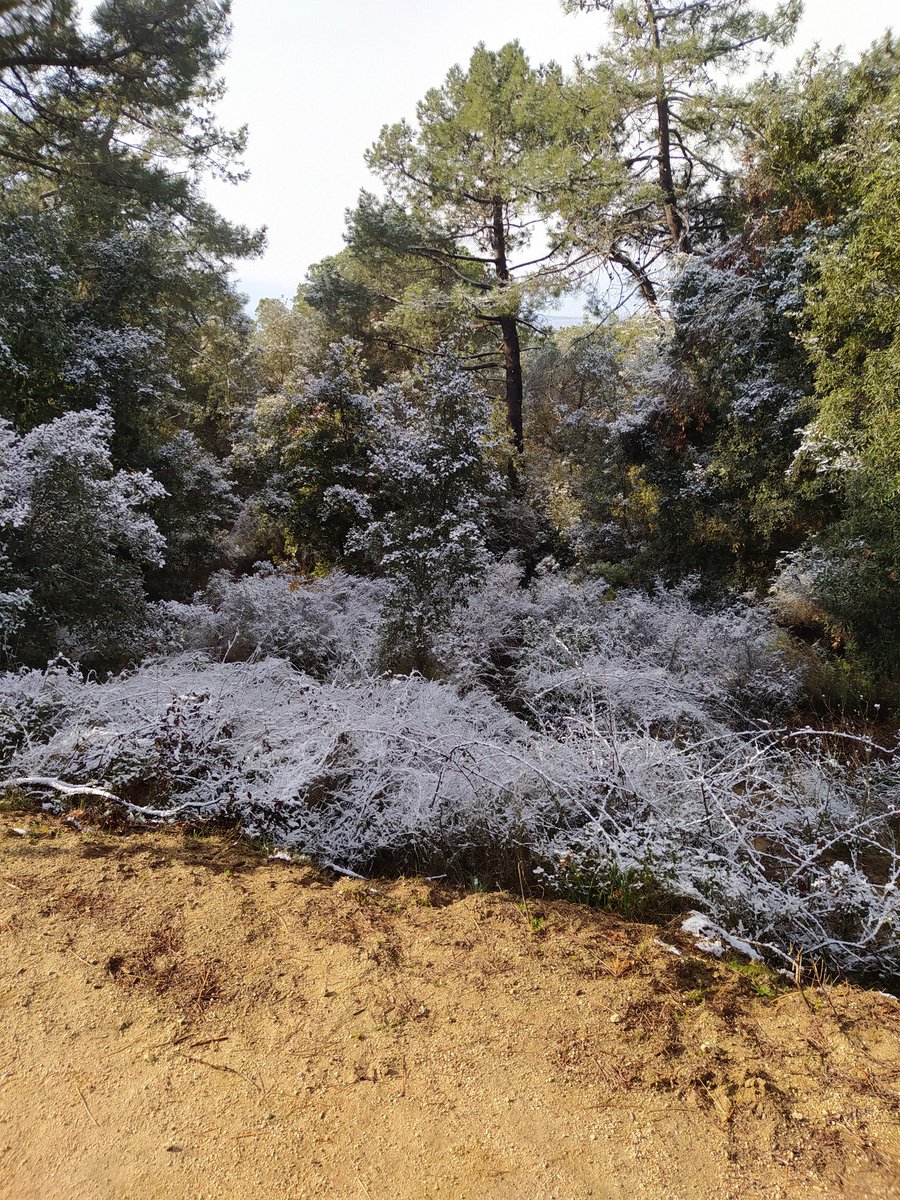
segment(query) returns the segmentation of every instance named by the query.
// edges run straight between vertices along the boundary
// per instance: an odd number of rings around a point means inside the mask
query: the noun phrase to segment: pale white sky
[[[362,157],[384,124],[414,115],[415,102],[431,87],[439,85],[454,62],[465,62],[479,40],[494,49],[517,37],[534,63],[554,59],[568,66],[574,55],[589,52],[602,40],[605,17],[595,13],[564,16],[557,0],[342,0],[233,0],[234,37],[226,74],[229,91],[219,110],[223,124],[249,126],[249,182],[233,187],[211,183],[208,197],[226,217],[254,226],[268,226],[268,250],[262,259],[238,264],[237,280],[254,305],[262,296],[292,296],[310,264],[342,249],[343,215],[363,186],[371,185]],[[801,33],[785,64],[816,40],[827,48],[842,44],[853,54],[861,50],[897,21],[895,0],[808,0]]]

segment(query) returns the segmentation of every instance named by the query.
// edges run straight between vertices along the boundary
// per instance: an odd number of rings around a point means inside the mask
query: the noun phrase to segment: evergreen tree
[[[382,204],[365,195],[351,222],[351,245],[381,244],[440,266],[456,282],[447,302],[496,332],[503,370],[507,421],[516,454],[523,449],[522,331],[535,328],[535,306],[564,287],[572,261],[552,239],[547,249],[529,251],[534,230],[540,223],[541,198],[549,183],[548,134],[562,83],[557,67],[532,68],[518,43],[512,42],[496,52],[477,47],[466,70],[455,66],[441,88],[430,91],[417,107],[417,126],[404,122],[384,128],[366,161],[387,186],[388,200]]]
[[[0,642],[8,662],[40,663],[59,651],[89,663],[114,663],[141,648],[146,612],[143,571],[163,564],[164,540],[147,510],[165,491],[147,472],[114,471],[111,456],[112,419],[108,409],[69,414],[44,424],[19,439],[5,422],[0,424],[0,479],[13,479],[17,493],[13,502],[0,489],[0,573],[0,585]]]
[[[688,254],[718,238],[721,217],[714,202],[729,179],[727,149],[734,147],[737,122],[746,104],[731,82],[754,57],[765,57],[769,46],[789,41],[801,12],[800,0],[786,0],[769,16],[744,0],[688,0],[562,0],[565,10],[599,10],[608,13],[611,38],[580,68],[572,88],[570,153],[581,158],[582,170],[569,172],[580,184],[559,194],[560,205],[575,243],[603,248],[609,262],[631,274],[644,300],[655,308],[660,267],[668,266],[673,254]],[[610,172],[609,158],[619,163],[618,181]]]
[[[256,507],[265,521],[271,524],[271,549],[276,556],[294,559],[311,568],[330,566],[342,560],[348,551],[347,538],[359,521],[358,502],[368,489],[370,445],[370,405],[359,344],[348,339],[328,346],[320,372],[290,378],[281,390],[258,400],[249,434],[237,457],[249,479],[257,483]]]
[[[835,490],[843,506],[842,516],[819,543],[826,553],[820,562],[818,587],[827,607],[854,643],[881,669],[897,670],[900,663],[900,339],[900,83],[859,121],[849,145],[857,165],[848,209],[821,244],[817,257],[818,275],[808,297],[806,344],[814,363],[818,413],[806,432],[802,459],[812,463],[826,495]]]
[[[356,507],[362,519],[352,539],[369,556],[390,586],[380,643],[379,661],[383,669],[432,673],[437,669],[432,641],[455,603],[459,603],[481,577],[488,560],[486,545],[490,494],[496,487],[489,460],[489,405],[486,393],[473,388],[471,377],[451,351],[447,349],[427,361],[406,384],[389,385],[372,396],[372,447],[367,492],[359,496]]]
[[[13,0],[0,11],[0,167],[7,178],[31,181],[34,193],[76,206],[86,231],[122,218],[123,214],[163,211],[195,225],[215,226],[218,236],[231,236],[200,198],[195,186],[198,170],[213,170],[226,177],[239,178],[236,168],[244,142],[244,131],[231,134],[217,127],[211,110],[223,87],[217,76],[227,48],[229,0],[104,0],[95,7],[89,24],[82,23],[75,0]],[[166,168],[176,161],[182,168],[176,172]]]

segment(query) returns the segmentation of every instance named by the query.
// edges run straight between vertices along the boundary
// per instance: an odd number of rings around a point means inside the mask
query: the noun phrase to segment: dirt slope
[[[694,954],[680,937],[559,903],[531,902],[527,914],[510,896],[453,894],[420,882],[331,882],[306,867],[272,862],[228,837],[92,834],[18,812],[0,815],[0,1195],[5,1200],[300,1200],[305,1197],[365,1200],[508,1200],[740,1200],[900,1197],[900,1004],[844,987],[764,996],[772,981]]]

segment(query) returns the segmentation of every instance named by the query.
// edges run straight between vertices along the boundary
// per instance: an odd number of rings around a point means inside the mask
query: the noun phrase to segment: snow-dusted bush
[[[613,592],[603,581],[574,582],[557,573],[543,574],[526,587],[516,562],[507,560],[493,566],[481,584],[451,608],[432,636],[432,651],[442,674],[464,690],[484,685],[536,726],[563,727],[572,716],[603,713],[617,721],[649,727],[702,727],[762,714],[770,718],[796,698],[799,683],[776,645],[778,632],[766,607],[740,602],[710,610],[691,603],[689,584],[651,594],[634,591]],[[152,648],[158,652],[195,650],[225,662],[276,655],[317,677],[366,673],[375,670],[384,601],[391,598],[392,581],[370,581],[336,571],[314,580],[266,567],[249,576],[216,573],[190,605],[166,602],[154,606],[160,631]]]
[[[770,588],[769,603],[778,620],[788,626],[799,627],[826,628],[828,618],[820,599],[821,581],[828,568],[827,557],[820,548],[813,544],[808,544],[800,549],[783,554],[779,559],[778,568]]]
[[[515,688],[517,700],[541,722],[564,723],[574,714],[598,714],[650,726],[687,724],[703,727],[713,720],[743,719],[756,713],[771,717],[797,698],[798,679],[776,647],[777,629],[765,608],[740,601],[716,608],[702,608],[691,601],[691,583],[649,594],[638,591],[613,591],[602,580],[577,584],[558,574],[546,574],[524,589],[513,563],[497,566],[481,589],[455,611],[453,623],[439,643],[439,651],[457,680],[491,682],[502,666],[502,685]]]
[[[147,820],[234,816],[248,829],[342,869],[363,872],[387,866],[434,871],[525,859],[553,882],[573,872],[640,872],[733,931],[784,959],[799,947],[847,970],[887,973],[900,969],[900,864],[892,831],[900,815],[897,759],[860,742],[857,766],[819,735],[713,729],[707,736],[673,741],[636,722],[616,727],[576,713],[554,731],[537,731],[485,693],[412,677],[322,683],[278,660],[215,664],[191,655],[164,659],[102,684],[62,670],[0,676],[0,712],[18,713],[20,733],[7,751],[6,779],[25,787],[34,778],[108,789],[133,816]]]
[[[216,573],[190,605],[164,601],[153,608],[159,624],[155,648],[164,651],[198,650],[220,661],[239,661],[269,656],[280,657],[312,675],[365,672],[371,657],[385,588],[382,584],[334,571],[327,578],[311,580],[291,572],[264,567],[247,576],[235,576],[228,572]]]
[[[236,449],[236,463],[260,481],[255,503],[260,534],[268,527],[270,544],[297,555],[312,566],[337,563],[347,555],[347,535],[359,525],[359,496],[366,491],[370,445],[370,399],[360,343],[346,338],[327,347],[319,373],[312,374],[298,364],[296,372],[286,364],[284,386],[258,400],[246,433]]]
[[[514,674],[524,642],[526,628],[534,622],[537,609],[532,588],[522,586],[522,570],[513,557],[493,565],[481,584],[453,609],[445,625],[434,635],[435,654],[449,676],[463,689],[483,685],[503,693],[507,703],[519,707]]]
[[[522,660],[520,675],[529,704],[541,714],[565,719],[573,708],[582,713],[602,707],[621,719],[670,727],[683,723],[703,728],[713,719],[732,720],[755,714],[775,715],[797,697],[798,685],[791,670],[776,648],[774,625],[764,610],[739,601],[709,610],[690,602],[691,584],[657,591],[655,595],[626,590],[612,597],[603,583],[586,584],[573,594],[564,582],[548,579],[536,592],[545,614],[535,627]]]
[[[45,661],[50,653],[113,659],[132,652],[142,639],[146,609],[142,570],[162,563],[164,539],[146,509],[166,493],[147,472],[113,470],[110,446],[114,424],[109,410],[103,407],[94,410],[68,413],[17,437],[6,422],[0,421],[0,578],[4,593],[0,603],[0,646],[11,659]]]
[[[214,567],[223,565],[228,559],[227,534],[240,510],[240,504],[226,469],[216,457],[204,450],[192,433],[181,431],[155,452],[151,472],[166,492],[153,506],[153,516],[167,544],[163,571],[154,573],[155,593],[182,598],[189,597]]]
[[[431,670],[434,665],[434,641],[453,606],[465,597],[490,563],[485,545],[487,498],[496,481],[488,458],[490,408],[487,395],[473,384],[472,376],[448,349],[430,359],[402,385],[387,385],[371,398],[370,418],[371,454],[366,490],[357,494],[355,507],[360,519],[350,543],[365,552],[389,585],[379,646],[379,662],[388,669]]]
[[[900,971],[900,866],[895,841],[900,802],[897,756],[859,739],[777,729],[763,721],[792,700],[796,683],[775,646],[776,631],[767,608],[738,603],[714,611],[693,605],[688,588],[616,594],[601,582],[578,583],[549,572],[525,587],[515,563],[505,562],[450,615],[434,645],[445,681],[372,674],[387,587],[335,573],[315,582],[271,569],[240,579],[221,572],[191,605],[159,604],[159,658],[102,683],[61,662],[46,670],[0,675],[0,759],[6,779],[27,787],[98,787],[138,820],[238,818],[246,828],[344,870],[494,871],[519,858],[555,887],[567,888],[573,880],[643,879],[782,959],[799,947],[848,971]]]

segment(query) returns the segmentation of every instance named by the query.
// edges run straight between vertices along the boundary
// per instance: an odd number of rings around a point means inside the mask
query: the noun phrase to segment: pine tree
[[[559,194],[560,205],[576,244],[602,246],[609,262],[631,274],[644,300],[655,307],[658,302],[656,281],[673,256],[689,254],[718,236],[715,198],[729,174],[725,149],[732,145],[744,101],[731,83],[753,58],[765,57],[770,46],[787,42],[792,35],[801,12],[801,0],[786,0],[770,16],[742,0],[563,0],[564,10],[596,10],[608,13],[610,37],[580,70],[571,88],[573,136],[569,140],[571,151],[583,160],[579,186]],[[611,186],[609,158],[620,164],[618,186]]]
[[[495,53],[478,46],[466,70],[455,66],[441,88],[431,90],[418,106],[416,127],[405,122],[385,127],[367,158],[368,165],[387,185],[387,204],[366,195],[351,219],[350,238],[353,245],[379,244],[439,265],[455,282],[445,301],[467,313],[472,321],[496,330],[503,372],[507,420],[516,457],[523,449],[522,332],[535,328],[534,309],[541,299],[564,288],[572,260],[552,238],[544,250],[529,251],[534,230],[541,224],[542,195],[549,186],[548,140],[562,81],[557,67],[532,68],[519,44],[513,41]]]

